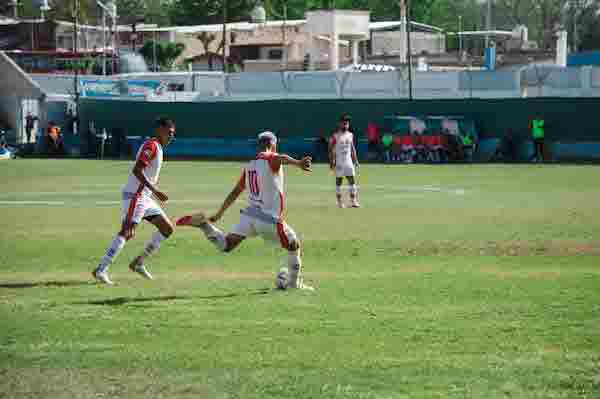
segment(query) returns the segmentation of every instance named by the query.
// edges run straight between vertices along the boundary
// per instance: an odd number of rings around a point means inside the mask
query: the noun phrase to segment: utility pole
[[[286,33],[287,11],[287,0],[283,0],[283,18],[282,31],[283,47],[284,67],[284,71],[287,70],[288,58],[288,50]]]
[[[223,54],[223,63],[222,68],[224,74],[228,71],[227,64],[228,53],[227,32],[226,24],[227,18],[227,0],[222,0],[222,12],[223,16],[222,27]]]
[[[411,25],[410,0],[406,0],[406,11],[407,21],[406,25],[407,45],[407,56],[408,72],[409,94],[409,101],[413,100],[412,75],[412,65],[411,42]]]
[[[458,17],[458,38],[459,56],[459,60],[461,60],[462,54],[462,34],[461,36],[462,28],[462,17],[460,14]]]
[[[18,19],[18,0],[13,0],[11,1],[11,5],[13,8],[13,16],[15,20]]]
[[[569,4],[573,11],[573,52],[577,52],[578,50],[579,39],[577,22],[578,16],[578,12],[584,5],[584,0],[570,0]]]
[[[80,96],[79,87],[79,78],[78,74],[79,72],[78,49],[78,28],[79,6],[79,0],[75,0],[74,5],[73,15],[74,19],[74,58],[76,61],[75,67],[74,82],[75,110],[75,114],[77,118],[79,115],[79,94]]]
[[[488,32],[491,31],[492,27],[491,15],[491,11],[492,7],[491,6],[491,1],[493,0],[487,0],[486,24],[486,29]],[[490,43],[489,44],[490,40],[489,32],[485,36],[485,47],[488,48]]]

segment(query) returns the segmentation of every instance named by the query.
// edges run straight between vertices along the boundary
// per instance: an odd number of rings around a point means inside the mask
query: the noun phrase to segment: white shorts
[[[283,248],[287,249],[290,243],[298,241],[296,234],[291,227],[284,222],[272,223],[260,220],[251,216],[242,213],[238,224],[234,226],[231,232],[234,234],[248,238],[258,236],[262,237],[266,241],[281,245]]]
[[[122,201],[122,221],[128,224],[138,224],[145,218],[161,215],[166,219],[168,219],[164,211],[157,203],[154,199],[148,196],[144,195],[139,196],[124,194]]]
[[[338,178],[351,176],[355,176],[355,169],[354,165],[350,163],[351,164],[336,164],[335,171],[337,179]]]

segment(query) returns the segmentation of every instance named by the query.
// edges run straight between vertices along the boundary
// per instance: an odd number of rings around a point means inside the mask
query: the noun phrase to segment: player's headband
[[[273,144],[277,144],[277,139],[275,135],[271,132],[270,131],[266,131],[261,133],[258,135],[258,141],[268,141]]]

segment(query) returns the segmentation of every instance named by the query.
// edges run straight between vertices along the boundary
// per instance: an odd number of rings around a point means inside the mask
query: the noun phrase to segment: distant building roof
[[[259,27],[282,27],[283,25],[290,26],[300,26],[306,24],[306,19],[300,19],[296,20],[279,20],[267,21],[263,23],[244,22],[226,23],[226,30],[251,31]],[[174,31],[183,34],[194,34],[202,32],[221,32],[223,28],[223,24],[211,24],[207,25],[183,26],[161,27],[145,27],[141,26],[136,30],[141,31]],[[385,21],[383,22],[369,22],[369,29],[375,31],[393,30],[402,26],[401,21]],[[411,21],[411,26],[416,30],[431,32],[443,32],[443,29],[429,25]],[[122,26],[123,30],[130,29],[130,27]]]
[[[17,20],[0,15],[0,26],[5,25],[14,25],[20,23]]]
[[[480,37],[484,38],[484,37],[488,36],[492,38],[505,39],[509,39],[515,36],[515,32],[510,31],[496,30],[491,30],[487,31],[472,31],[452,32],[447,34],[451,35],[466,36],[476,37]]]
[[[370,22],[369,29],[373,31],[378,31],[395,30],[401,27],[404,24],[400,21],[382,21],[380,22]],[[445,30],[438,27],[433,26],[413,21],[411,21],[410,24],[412,28],[421,31],[441,33]]]

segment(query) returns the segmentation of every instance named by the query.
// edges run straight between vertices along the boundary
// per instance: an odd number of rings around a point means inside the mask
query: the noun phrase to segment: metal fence
[[[165,101],[186,102],[285,99],[395,98],[402,99],[412,98],[419,99],[509,98],[530,97],[600,97],[600,68],[590,67],[564,68],[534,65],[510,70],[489,71],[471,70],[455,72],[413,72],[412,92],[409,92],[407,71],[371,72],[312,71],[308,72],[254,72],[231,74],[223,74],[219,72],[146,74],[134,74],[108,78],[124,84],[129,79],[159,80],[177,91],[165,90],[139,99],[147,101]],[[33,79],[49,94],[74,94],[73,76],[33,75]]]

